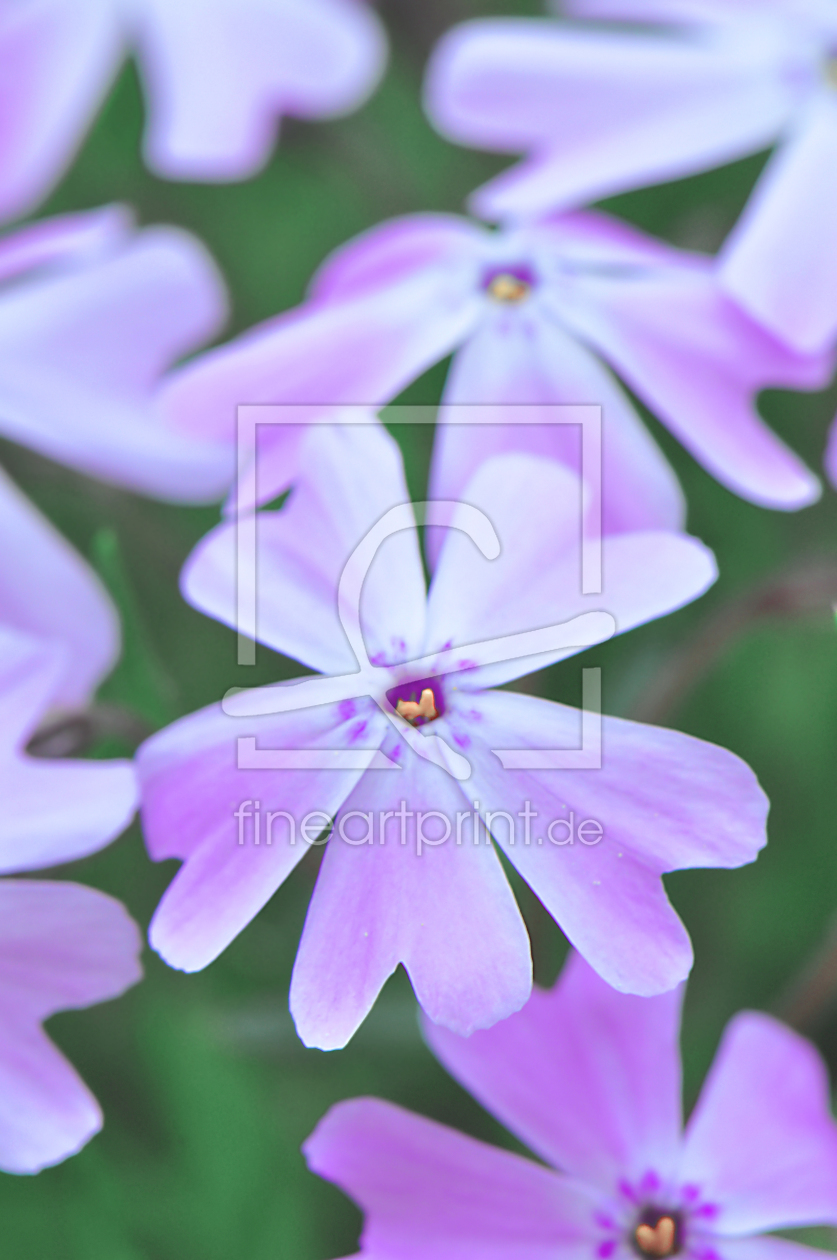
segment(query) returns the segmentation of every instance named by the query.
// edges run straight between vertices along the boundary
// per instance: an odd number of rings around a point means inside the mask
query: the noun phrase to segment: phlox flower
[[[433,497],[455,498],[484,457],[522,447],[578,467],[577,430],[539,425],[538,404],[591,403],[603,405],[604,529],[681,528],[685,511],[679,483],[613,373],[622,379],[715,477],[735,492],[763,506],[794,510],[816,499],[820,483],[767,427],[754,408],[754,394],[767,385],[813,388],[825,385],[831,370],[831,355],[805,356],[789,350],[745,315],[719,290],[710,259],[665,246],[602,214],[578,212],[497,233],[456,216],[416,214],[381,225],[336,252],[315,277],[308,302],[195,360],[169,378],[159,404],[172,423],[223,442],[233,434],[238,403],[319,404],[336,415],[342,403],[384,405],[434,364],[453,354],[441,418],[468,419],[459,404],[503,405],[503,425],[441,426],[431,482]],[[267,432],[258,475],[266,499],[272,498],[288,471],[287,442]]]
[[[56,711],[65,693],[67,665],[79,656],[58,637],[37,639],[0,624],[0,785],[4,806],[0,826],[0,872],[7,873],[38,869],[84,857],[106,846],[124,830],[135,812],[137,792],[132,763],[120,760],[52,760],[30,755],[26,747],[45,718]]]
[[[429,70],[426,98],[431,118],[445,134],[469,145],[528,155],[523,163],[476,192],[472,205],[490,219],[533,215],[577,205],[641,185],[683,176],[777,146],[745,210],[721,251],[719,280],[727,292],[775,334],[800,351],[817,351],[837,335],[837,0],[567,0],[561,11],[584,20],[611,19],[634,25],[615,28],[537,20],[486,20],[463,24],[442,40]]]
[[[543,1163],[488,1145],[384,1101],[366,1097],[336,1104],[303,1146],[311,1169],[341,1187],[365,1212],[360,1256],[416,1260],[443,1255],[454,1260],[644,1260],[823,1260],[830,1254],[768,1232],[807,1224],[837,1224],[837,1129],[830,1113],[827,1073],[819,1055],[807,1041],[764,1013],[744,1011],[730,1021],[692,1114],[683,1130],[678,1039],[682,990],[648,999],[616,993],[577,956],[570,959],[552,992],[536,989],[526,1008],[505,1021],[466,1040],[426,1023],[428,1044],[448,1070]]]
[[[662,889],[662,872],[692,866],[734,867],[753,859],[764,842],[766,801],[751,771],[731,753],[677,732],[604,718],[602,769],[548,769],[549,749],[578,749],[580,714],[570,707],[496,688],[612,634],[662,615],[698,596],[714,580],[714,559],[698,541],[671,532],[651,531],[611,536],[603,542],[604,596],[582,596],[579,575],[581,508],[578,478],[555,461],[515,453],[487,461],[472,478],[459,505],[435,505],[451,514],[428,594],[398,450],[381,425],[312,425],[303,438],[296,484],[284,508],[257,516],[257,579],[237,564],[236,525],[224,522],[199,545],[183,572],[183,592],[193,605],[233,627],[237,622],[236,575],[256,601],[256,623],[242,629],[323,676],[249,691],[179,721],[149,739],[138,754],[144,828],[151,858],[183,862],[151,922],[150,943],[171,965],[193,972],[215,959],[266,903],[308,849],[299,822],[318,810],[312,841],[333,819],[290,983],[290,1007],[303,1042],[329,1049],[344,1045],[369,1011],[386,979],[402,964],[427,1015],[462,1034],[519,1010],[531,991],[531,962],[527,933],[494,845],[513,865],[591,964],[618,988],[652,994],[675,986],[691,967],[691,942]],[[571,814],[604,830],[599,843],[564,843]],[[358,546],[371,565],[362,587],[353,561]],[[271,752],[284,752],[285,769],[259,768]],[[399,533],[379,535],[396,512]],[[471,504],[491,505],[487,517]]]
[[[33,1173],[73,1155],[102,1127],[102,1115],[97,1101],[42,1029],[43,1021],[58,1011],[82,1008],[116,997],[142,977],[139,959],[142,943],[139,931],[120,903],[103,893],[74,883],[0,879],[0,1169],[10,1173]]]
[[[166,226],[134,230],[129,214],[119,206],[99,210],[54,218],[17,231],[0,240],[0,434],[79,471],[132,490],[179,502],[204,502],[220,498],[232,478],[232,445],[212,442],[170,425],[160,412],[155,399],[170,365],[217,334],[227,310],[221,278],[202,246],[186,232]]]
[[[120,904],[104,894],[74,884],[2,879],[0,883],[0,1169],[17,1173],[35,1172],[76,1152],[101,1126],[102,1116],[94,1098],[42,1030],[42,1021],[59,1010],[84,1007],[116,996],[139,979],[140,932]],[[4,806],[0,822],[0,874],[16,873],[75,860],[101,849],[124,830],[136,809],[136,784],[131,764],[123,761],[52,761],[29,755],[27,745],[44,717],[73,694],[75,666],[84,659],[81,644],[72,632],[64,642],[60,620],[74,592],[65,579],[49,590],[54,625],[47,627],[46,593],[35,603],[41,631],[52,636],[38,639],[0,624],[0,793]],[[27,544],[26,532],[19,538],[5,536],[0,563],[0,620],[10,608],[22,621],[34,579],[11,599],[16,577],[6,552]],[[96,675],[96,652],[82,673],[87,682]],[[56,571],[48,566],[36,576],[47,583]],[[39,563],[40,555],[27,553],[30,563]]]
[[[318,119],[347,112],[360,105],[378,82],[386,59],[386,41],[381,23],[363,0],[5,0],[0,11],[0,79],[3,83],[3,128],[0,140],[0,219],[32,209],[54,185],[70,163],[125,58],[132,54],[137,60],[149,115],[145,143],[146,161],[157,174],[174,179],[221,181],[240,180],[255,173],[269,159],[281,115]]]

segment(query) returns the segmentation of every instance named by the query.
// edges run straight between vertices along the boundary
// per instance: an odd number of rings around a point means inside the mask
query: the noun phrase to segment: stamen
[[[825,66],[825,77],[828,84],[831,88],[837,89],[837,56],[830,56],[827,60]]]
[[[638,1225],[635,1232],[635,1240],[638,1250],[647,1256],[653,1257],[657,1260],[665,1260],[675,1254],[677,1247],[677,1224],[671,1216],[662,1215],[654,1226],[644,1221]]]
[[[438,717],[433,689],[426,688],[422,691],[419,703],[399,699],[396,708],[399,715],[412,724],[420,718],[430,722]]]
[[[522,302],[529,296],[532,286],[530,282],[518,275],[508,272],[503,272],[494,276],[487,285],[487,291],[490,297],[499,302],[507,304],[516,304]]]

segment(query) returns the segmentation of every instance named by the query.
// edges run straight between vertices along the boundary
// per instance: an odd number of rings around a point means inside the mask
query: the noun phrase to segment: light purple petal
[[[107,257],[128,243],[134,231],[133,217],[127,207],[116,203],[93,211],[85,211],[56,216],[20,228],[0,239],[0,282],[4,283],[58,264],[73,266]]]
[[[553,412],[540,413],[535,404],[593,404],[603,407],[603,458],[602,483],[606,488],[602,516],[604,532],[613,533],[636,529],[678,529],[685,523],[685,504],[676,476],[610,372],[580,343],[554,322],[545,318],[484,325],[455,356],[447,384],[433,455],[430,495],[439,498],[457,498],[482,460],[505,451],[523,450],[557,459],[575,469],[580,469],[581,425],[558,425]],[[500,404],[474,413],[470,404]],[[590,509],[600,511],[595,496]]]
[[[786,145],[774,156],[722,251],[720,279],[729,294],[781,339],[801,351],[813,352],[829,347],[837,334],[837,237],[833,209],[837,201],[837,101],[832,90],[823,90],[798,122]]]
[[[702,273],[691,266],[632,281],[587,277],[583,296],[573,307],[572,320],[699,461],[729,489],[763,506],[793,511],[817,499],[820,484],[799,459],[761,420],[753,403],[756,393],[765,387],[821,388],[828,381],[831,369],[830,356],[802,356],[792,352],[759,327],[722,294],[710,270]]]
[[[316,810],[322,831],[359,778],[361,770],[313,769],[250,770],[237,768],[237,738],[255,737],[259,749],[299,750],[377,748],[381,741],[384,719],[369,701],[346,706],[321,706],[288,715],[243,721],[226,717],[217,705],[185,718],[149,739],[140,749],[137,760],[142,796],[142,817],[147,846],[154,861],[177,856],[186,861],[159,904],[150,928],[150,943],[172,967],[195,972],[213,961],[257,914],[304,855],[319,832],[317,826],[307,842],[302,834],[303,821]],[[259,845],[255,844],[255,813],[260,815]],[[268,831],[268,813],[277,814]],[[246,802],[246,814],[235,815]]]
[[[58,1010],[84,1007],[117,996],[141,978],[139,932],[121,904],[99,892],[70,883],[14,881],[0,882],[0,1006],[4,1032],[0,1047],[0,1167],[9,1172],[34,1173],[77,1152],[103,1124],[99,1107],[78,1076],[39,1027],[41,1021]]]
[[[489,219],[528,216],[549,209],[583,204],[624,190],[702,170],[767,147],[783,125],[794,103],[794,91],[782,74],[783,42],[738,37],[676,38],[579,29],[540,19],[483,19],[458,26],[437,45],[428,74],[425,103],[432,120],[442,133],[461,143],[503,152],[532,154],[529,161],[492,181],[471,198],[476,212]]]
[[[30,280],[0,292],[0,414],[3,434],[81,471],[138,491],[181,502],[218,499],[233,478],[233,446],[199,439],[169,423],[157,410],[155,397],[163,374],[173,361],[214,335],[223,319],[225,303],[221,281],[208,255],[192,236],[173,228],[147,228],[108,252],[80,250],[73,263],[35,271]]]
[[[389,402],[420,374],[452,351],[470,332],[479,310],[479,295],[474,292],[470,271],[463,274],[441,264],[424,269],[398,284],[343,301],[314,301],[265,323],[232,342],[208,353],[175,375],[163,395],[164,411],[175,425],[216,441],[230,441],[235,433],[237,409],[240,404],[313,405],[325,416],[338,416],[342,405],[374,406]],[[267,497],[276,492],[273,484],[263,488]]]
[[[33,209],[65,172],[124,55],[115,6],[96,0],[35,0],[25,4],[4,4],[0,24],[0,219],[11,218]]]
[[[0,794],[5,805],[0,820],[0,870],[5,873],[40,868],[80,858],[103,848],[124,830],[136,810],[137,792],[132,765],[123,761],[51,761],[28,757],[22,749],[65,678],[67,658],[60,645],[28,639],[3,629],[0,633],[2,661],[0,668],[0,727],[3,736],[0,748]]]
[[[837,419],[832,424],[829,431],[826,450],[824,457],[824,464],[826,473],[832,486],[837,486]]]
[[[835,1253],[814,1248],[806,1244],[795,1242],[785,1238],[769,1235],[759,1235],[751,1237],[723,1238],[714,1239],[712,1248],[722,1260],[827,1260]]]
[[[548,1163],[611,1192],[620,1179],[640,1178],[650,1168],[664,1177],[676,1172],[682,1127],[679,1031],[682,988],[652,999],[623,995],[604,983],[579,955],[570,955],[558,982],[550,993],[536,987],[528,1004],[516,1015],[465,1040],[425,1021],[425,1035],[433,1051],[452,1075],[526,1145]]]
[[[312,426],[304,438],[298,464],[298,480],[287,505],[279,512],[265,512],[258,517],[257,566],[237,564],[236,525],[221,525],[199,544],[183,571],[183,589],[187,599],[204,612],[237,628],[236,575],[242,591],[250,591],[256,582],[257,626],[241,624],[240,630],[320,671],[339,674],[359,669],[338,615],[338,586],[345,567],[356,548],[391,507],[410,503],[398,446],[377,421],[368,425]],[[361,601],[361,623],[369,656],[392,662],[420,655],[425,619],[425,586],[416,529],[401,530],[382,544],[364,584]]]
[[[578,747],[579,715],[576,710],[534,697],[507,691],[465,695],[457,706],[474,724],[473,754],[480,758],[480,774],[488,773],[495,802],[506,792],[511,803],[525,798],[527,789],[539,795],[544,811],[540,835],[550,819],[575,809],[577,821],[584,815],[599,820],[607,837],[594,850],[631,851],[655,872],[701,867],[734,868],[754,860],[766,842],[766,820],[769,803],[752,770],[729,750],[677,731],[609,717],[603,717],[601,770],[504,771],[498,759],[484,757],[484,747],[533,749]],[[533,843],[533,848],[553,849],[544,838],[544,846]]]
[[[716,578],[713,555],[697,541],[674,533],[643,533],[612,536],[603,541],[603,595],[583,595],[581,581],[581,504],[578,477],[553,461],[515,453],[491,459],[482,465],[463,492],[463,501],[484,509],[498,533],[502,550],[497,560],[486,560],[460,530],[447,531],[429,596],[427,641],[429,651],[446,645],[461,646],[561,623],[587,612],[602,611],[614,616],[618,633],[669,612],[700,595]],[[573,653],[571,649],[541,657],[523,657],[463,674],[456,683],[469,691],[510,680]]]
[[[525,1003],[531,988],[531,963],[527,933],[496,852],[485,837],[473,844],[468,802],[451,776],[405,750],[393,751],[389,743],[384,750],[404,763],[400,774],[367,773],[342,808],[324,858],[310,906],[291,983],[291,1009],[299,1035],[305,1044],[333,1050],[346,1044],[370,1010],[384,983],[401,962],[407,970],[418,1000],[430,1018],[464,1035],[506,1017]],[[394,817],[404,801],[412,813],[439,811],[452,827],[448,840],[435,846],[418,844],[420,833],[432,840],[446,834],[440,818]],[[367,834],[366,821],[346,817],[354,810],[373,814],[374,841],[370,844],[350,843]],[[463,816],[457,845],[457,812]]]
[[[573,944],[602,977],[620,991],[649,996],[670,990],[687,976],[692,956],[687,934],[667,900],[660,877],[665,870],[697,866],[734,867],[753,860],[765,841],[766,800],[750,770],[729,752],[676,732],[603,718],[601,770],[506,770],[490,749],[570,749],[580,747],[580,716],[576,711],[535,698],[503,691],[457,697],[449,721],[460,739],[471,737],[466,751],[474,771],[468,786],[485,811],[507,811],[512,823],[499,816],[492,828],[498,842]],[[586,819],[598,824],[604,834],[597,844],[580,843],[578,829]],[[527,845],[524,818],[526,809],[534,809]],[[571,814],[575,832],[572,844],[565,844]]]
[[[347,112],[359,106],[376,86],[386,62],[387,48],[383,26],[365,0],[243,0],[146,0],[138,32],[140,62],[149,97],[150,122],[145,151],[150,167],[168,178],[196,180],[237,180],[252,175],[267,161],[276,138],[280,114],[317,119]]]
[[[357,298],[412,278],[425,267],[456,266],[462,257],[479,256],[490,237],[486,230],[457,215],[421,213],[402,216],[375,226],[334,250],[314,275],[309,292],[310,298],[316,301],[331,301]]]
[[[338,1103],[329,1112],[303,1146],[311,1170],[339,1185],[366,1213],[362,1242],[363,1255],[399,1260],[424,1260],[431,1255],[443,1255],[448,1260],[553,1260],[556,1254],[575,1260],[589,1253],[593,1212],[583,1190],[523,1157],[487,1145],[379,1099],[361,1098]]]
[[[735,7],[731,7],[728,0],[561,0],[561,10],[568,15],[584,19],[607,19],[626,21],[678,23],[696,21],[733,21],[742,14],[754,13],[761,16],[767,13],[779,15],[799,15],[793,0],[736,0]]]
[[[117,660],[120,643],[120,628],[115,608],[94,572],[49,522],[42,517],[0,470],[0,623],[32,636],[61,642],[66,648],[62,675],[51,695],[51,703],[71,708],[84,705]]]
[[[728,1027],[689,1124],[682,1173],[684,1180],[700,1185],[703,1198],[718,1205],[720,1211],[713,1227],[723,1234],[739,1234],[816,1223],[837,1224],[837,1129],[831,1115],[828,1076],[820,1056],[810,1043],[775,1020],[761,1013],[745,1012],[736,1016]]]

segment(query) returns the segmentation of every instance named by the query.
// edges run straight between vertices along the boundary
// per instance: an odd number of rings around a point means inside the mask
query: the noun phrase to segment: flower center
[[[833,54],[827,58],[825,65],[825,78],[828,85],[833,89],[837,89],[837,55]]]
[[[432,689],[427,688],[422,691],[419,703],[409,700],[399,699],[397,703],[397,712],[409,722],[414,723],[420,718],[430,722],[439,716],[435,706],[435,698]]]
[[[413,725],[418,726],[434,721],[443,714],[445,708],[442,690],[437,679],[424,679],[404,684],[388,692],[387,696],[400,716]]]
[[[493,270],[487,274],[484,280],[484,289],[490,298],[498,303],[514,305],[519,304],[528,298],[536,283],[534,273],[526,266],[513,266]]]
[[[682,1223],[678,1213],[651,1208],[644,1212],[634,1231],[633,1238],[634,1249],[640,1256],[653,1258],[653,1260],[664,1260],[677,1254],[681,1248]]]

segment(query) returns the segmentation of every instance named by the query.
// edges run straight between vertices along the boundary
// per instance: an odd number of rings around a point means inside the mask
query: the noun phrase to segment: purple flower
[[[337,252],[316,276],[309,302],[189,364],[168,383],[161,404],[171,423],[203,431],[216,441],[231,440],[238,403],[331,404],[322,410],[338,415],[341,403],[387,404],[431,365],[456,352],[444,396],[448,418],[462,419],[456,404],[505,404],[504,426],[444,426],[437,445],[431,486],[434,497],[455,498],[484,457],[510,449],[527,449],[578,465],[569,430],[538,426],[537,403],[602,403],[604,431],[605,530],[682,527],[684,506],[678,481],[609,369],[615,370],[714,476],[740,495],[768,507],[794,509],[816,500],[820,485],[798,458],[762,423],[752,396],[765,385],[822,386],[830,375],[832,356],[803,356],[789,350],[749,319],[719,290],[710,260],[665,246],[603,215],[579,212],[498,234],[454,216],[416,215],[382,225]],[[288,472],[287,443],[273,437],[278,449],[261,460],[258,474],[266,500],[274,495]]]
[[[50,761],[28,755],[26,745],[45,716],[92,685],[101,666],[96,640],[96,603],[81,563],[68,548],[63,570],[56,539],[46,548],[26,549],[46,526],[23,502],[18,505],[24,530],[16,537],[6,537],[0,550],[0,617],[11,611],[21,620],[36,620],[49,639],[34,639],[0,625],[0,794],[4,803],[0,825],[0,875],[78,860],[110,843],[129,824],[136,805],[136,781],[130,763],[119,761]],[[117,995],[140,978],[138,930],[121,905],[106,895],[74,884],[0,879],[0,1116],[0,1168],[13,1172],[35,1172],[76,1152],[101,1126],[102,1118],[95,1100],[43,1031],[42,1022],[56,1011],[87,1006]],[[45,587],[36,591],[32,576],[16,593],[14,569],[28,561]],[[80,636],[85,612],[93,608],[93,647],[86,661]],[[10,499],[0,498],[0,520],[5,534]]]
[[[209,257],[195,239],[179,229],[158,227],[135,231],[128,213],[118,206],[57,218],[22,229],[0,241],[0,434],[81,471],[136,491],[180,502],[202,502],[220,498],[232,479],[232,444],[213,442],[168,422],[158,409],[157,398],[167,367],[212,337],[222,324],[226,305],[222,283]]]
[[[484,20],[459,26],[440,43],[430,70],[426,98],[431,117],[444,133],[464,143],[506,152],[527,152],[528,160],[481,189],[472,200],[477,212],[490,219],[526,216],[582,204],[620,191],[710,168],[775,145],[779,146],[721,254],[720,281],[726,291],[773,332],[801,352],[819,351],[837,336],[837,5],[830,0],[572,0],[564,7],[572,16],[652,24],[650,29],[601,29],[535,20]]]
[[[695,1109],[682,1132],[680,1060],[677,1046],[681,991],[646,999],[619,994],[602,982],[579,957],[573,957],[552,992],[536,990],[526,1008],[499,1025],[465,1040],[426,1024],[429,1045],[455,1077],[548,1166],[481,1142],[372,1097],[341,1102],[330,1111],[303,1147],[312,1170],[338,1184],[366,1213],[360,1255],[415,1260],[443,1255],[451,1260],[549,1260],[557,1255],[579,1260],[668,1260],[822,1260],[830,1254],[769,1234],[769,1230],[837,1221],[837,1129],[830,1114],[828,1080],[814,1047],[774,1019],[758,1012],[742,1012],[729,1023]]]
[[[73,883],[0,879],[0,1143],[0,1169],[14,1173],[34,1173],[77,1152],[102,1126],[102,1116],[96,1100],[43,1030],[42,1023],[56,1011],[81,1008],[118,996],[142,977],[138,958],[142,945],[139,931],[120,903],[102,893]]]
[[[251,176],[269,159],[281,115],[315,118],[337,115],[359,106],[377,83],[387,57],[383,27],[363,0],[130,0],[25,0],[5,7],[0,22],[0,75],[4,84],[2,136],[0,140],[0,217],[12,217],[34,207],[56,182],[71,161],[127,54],[137,57],[150,117],[145,142],[146,161],[158,174],[175,179],[229,181]]]
[[[50,696],[50,706],[61,709],[83,708],[118,659],[120,644],[119,617],[104,587],[89,566],[58,531],[38,512],[0,469],[0,626],[39,640],[50,640],[55,650],[55,677]]]
[[[26,746],[45,717],[52,712],[67,693],[68,666],[81,656],[74,643],[69,651],[57,630],[51,640],[35,639],[0,625],[0,791],[4,807],[0,820],[0,872],[7,873],[37,869],[81,858],[106,846],[126,828],[136,809],[136,787],[132,764],[119,760],[50,760],[28,755]]]
[[[764,842],[766,802],[751,771],[731,753],[676,732],[605,718],[601,771],[504,769],[505,749],[525,762],[550,758],[537,750],[578,748],[580,718],[576,709],[494,688],[570,654],[583,642],[562,624],[578,616],[597,627],[587,642],[613,633],[612,613],[619,632],[666,613],[699,595],[714,580],[714,559],[696,540],[666,532],[622,534],[604,540],[605,598],[579,594],[580,491],[577,478],[554,461],[511,453],[483,464],[464,492],[466,504],[490,504],[490,520],[462,504],[444,540],[428,596],[397,448],[381,426],[314,426],[303,440],[298,481],[285,508],[258,517],[258,578],[239,569],[245,601],[254,595],[259,641],[324,674],[341,676],[263,688],[180,720],[148,741],[138,755],[146,839],[152,858],[184,862],[151,922],[151,943],[170,964],[191,972],[211,963],[261,909],[333,817],[336,829],[326,848],[293,972],[290,1005],[302,1041],[327,1049],[344,1045],[368,1012],[387,977],[402,963],[428,1016],[464,1034],[519,1010],[531,990],[531,964],[526,931],[500,862],[482,823],[578,949],[615,987],[652,994],[675,986],[691,967],[691,944],[663,889],[660,875],[677,867],[734,867],[753,859]],[[183,590],[192,604],[229,625],[237,625],[235,525],[223,524],[200,544],[184,571]],[[382,543],[363,586],[357,631],[348,629],[350,559],[395,508],[400,530]],[[293,767],[270,772],[258,766],[272,751]],[[320,768],[302,768],[313,751]],[[541,637],[561,624],[556,640]]]

